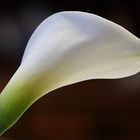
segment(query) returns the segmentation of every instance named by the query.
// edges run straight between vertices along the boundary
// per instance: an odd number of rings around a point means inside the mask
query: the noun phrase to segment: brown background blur
[[[29,140],[33,139],[46,140],[140,140],[140,74],[138,74],[127,78],[116,80],[92,80],[72,85],[59,89],[48,94],[34,104],[23,116],[16,125],[6,132],[0,139],[1,140]],[[139,0],[128,1],[108,0],[83,0],[79,1],[77,0],[73,1],[65,0],[48,0],[44,1],[40,0],[36,1],[30,0],[19,1],[14,0],[10,1],[6,0],[0,2],[0,90],[2,90],[18,67],[24,50],[28,40],[34,30],[43,19],[56,12],[67,10],[78,10],[93,13],[101,16],[120,24],[138,37],[140,37],[140,4]]]

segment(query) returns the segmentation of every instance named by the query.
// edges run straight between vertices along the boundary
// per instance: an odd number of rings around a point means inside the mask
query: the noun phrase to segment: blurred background
[[[132,139],[136,140],[140,139],[140,74],[139,74],[126,78],[115,80],[92,80],[76,84],[61,88],[48,94],[38,101],[32,106],[28,110],[18,122],[0,138],[0,140],[28,140],[32,139],[49,140],[132,140]],[[32,33],[39,24],[40,23],[51,14],[61,11],[70,10],[83,11],[93,13],[101,16],[117,23],[123,26],[138,37],[140,37],[140,1],[138,0],[129,1],[109,0],[56,0],[47,0],[45,1],[41,0],[35,1],[37,0],[1,0],[0,3],[0,92],[2,90],[16,70],[20,63],[24,49]]]

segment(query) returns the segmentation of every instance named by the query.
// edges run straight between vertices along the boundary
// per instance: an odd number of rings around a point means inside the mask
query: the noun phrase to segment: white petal
[[[38,99],[45,94],[57,88],[70,84],[90,79],[109,78],[120,78],[132,75],[140,71],[140,43],[139,39],[126,30],[120,26],[107,20],[95,15],[81,12],[62,12],[54,15],[45,20],[36,30],[33,34],[26,48],[22,63],[17,71],[6,87],[0,95],[0,135],[13,125],[20,117],[26,109]]]
[[[132,75],[140,71],[140,43],[139,39],[122,27],[116,24],[98,16],[92,14],[81,12],[61,12],[56,14],[55,14],[48,18],[36,29],[28,43],[22,62],[21,67],[23,67],[29,71],[35,76],[39,73],[43,73],[44,77],[43,81],[47,87],[48,82],[53,83],[52,88],[56,88],[70,84],[90,79],[105,78],[120,78]]]

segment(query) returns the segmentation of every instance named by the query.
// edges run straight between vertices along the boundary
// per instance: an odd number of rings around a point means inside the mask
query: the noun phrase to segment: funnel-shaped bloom
[[[112,22],[98,16],[92,14],[81,12],[61,12],[53,15],[48,18],[43,22],[39,26],[35,31],[29,41],[23,57],[22,63],[6,87],[3,91],[0,96],[0,132],[1,134],[7,129],[14,124],[29,106],[42,96],[51,91],[60,87],[78,82],[90,79],[113,78],[120,78],[132,75],[140,71],[140,40],[122,27]]]

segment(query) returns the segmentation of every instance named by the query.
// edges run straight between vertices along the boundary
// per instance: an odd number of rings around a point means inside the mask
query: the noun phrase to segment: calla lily
[[[68,12],[60,12],[53,15],[49,17],[44,21],[40,24],[31,37],[27,45],[21,64],[16,72],[10,81],[0,95],[0,134],[4,133],[7,129],[11,127],[32,104],[41,97],[47,93],[55,89],[71,84],[86,80],[93,79],[111,79],[120,78],[133,75],[140,71],[140,40],[128,31],[122,27],[110,21],[96,15],[88,13],[72,11]]]

